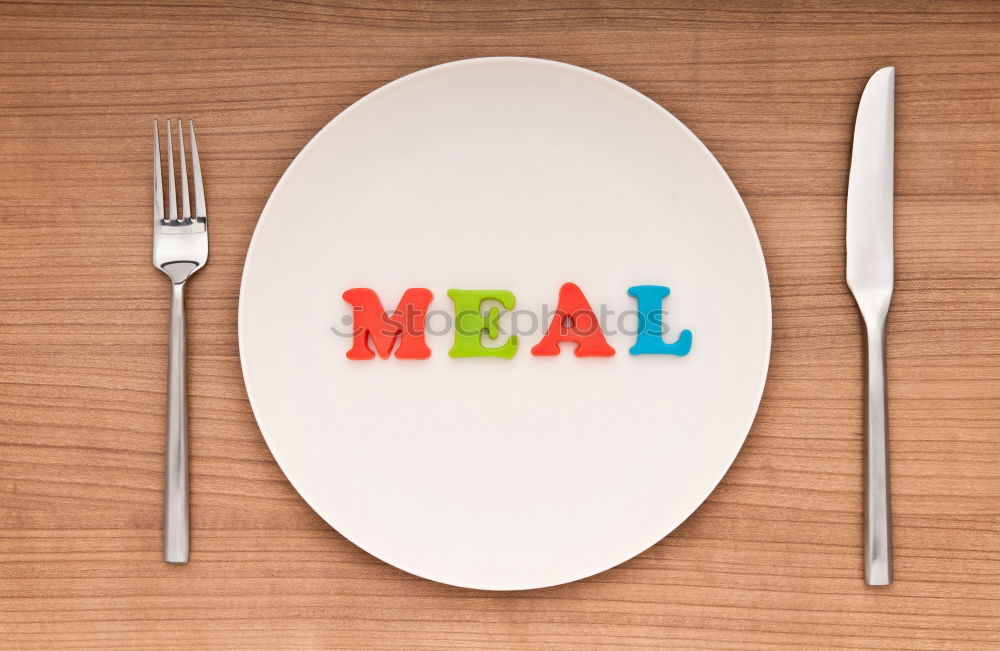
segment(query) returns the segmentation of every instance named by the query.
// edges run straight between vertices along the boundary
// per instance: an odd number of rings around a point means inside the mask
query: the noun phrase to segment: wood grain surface
[[[3,2],[0,18],[0,648],[566,648],[571,647],[1000,649],[1000,4],[993,2],[593,2],[237,3],[173,2]],[[263,204],[290,160],[319,128],[362,95],[402,75],[444,61],[486,55],[534,55],[588,67],[630,84],[676,114],[711,148],[741,190],[762,240],[775,299],[773,355],[764,401],[746,445],[720,486],[693,516],[665,540],[622,566],[574,584],[529,592],[485,593],[420,580],[366,555],[324,524],[291,488],[268,452],[247,404],[237,356],[236,309],[244,252]],[[888,337],[896,584],[868,589],[862,580],[862,347],[860,322],[844,281],[845,194],[854,114],[866,76],[885,64],[897,66],[896,290]],[[188,288],[193,538],[191,564],[171,567],[160,561],[168,284],[150,264],[149,192],[150,124],[154,117],[196,118],[212,217],[211,261]]]

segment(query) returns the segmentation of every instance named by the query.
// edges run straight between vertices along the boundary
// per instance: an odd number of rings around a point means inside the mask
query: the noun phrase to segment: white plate
[[[608,77],[574,66],[534,58],[489,58],[453,62],[406,76],[368,95],[331,121],[300,153],[279,183],[261,216],[247,256],[240,297],[239,338],[246,387],[258,424],[276,460],[298,492],[332,527],[369,553],[408,572],[444,583],[486,589],[536,588],[580,579],[619,564],[654,544],[688,517],[720,481],[745,439],[761,397],[769,358],[771,323],[769,285],[759,242],[743,203],[723,169],[690,130],[650,99]],[[448,357],[453,333],[439,333],[445,317],[431,317],[428,360],[347,360],[351,340],[330,330],[350,331],[351,307],[340,297],[347,288],[371,287],[390,311],[408,287],[426,287],[434,293],[432,310],[452,314],[448,288],[510,290],[519,308],[540,315],[543,305],[554,307],[563,282],[577,283],[597,312],[603,304],[619,313],[637,307],[626,288],[647,283],[672,289],[665,303],[670,340],[683,328],[694,333],[689,355],[630,355],[633,335],[608,333],[613,358],[576,358],[569,343],[557,358],[530,354],[542,333],[523,334],[514,359]]]

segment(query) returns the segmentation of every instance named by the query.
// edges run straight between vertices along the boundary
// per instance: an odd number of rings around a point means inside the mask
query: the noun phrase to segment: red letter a
[[[598,356],[602,357],[613,356],[616,352],[606,341],[595,316],[588,302],[579,287],[573,283],[565,283],[560,290],[558,307],[550,325],[543,338],[531,351],[533,355],[544,356],[558,355],[560,351],[558,343],[562,341],[569,341],[578,343],[574,354],[579,357]]]
[[[343,298],[353,306],[354,327],[352,348],[347,352],[347,358],[354,360],[370,360],[375,355],[367,346],[369,336],[380,357],[384,359],[389,357],[397,335],[402,335],[395,356],[402,359],[427,359],[431,354],[424,341],[424,322],[432,294],[429,290],[421,288],[411,288],[404,293],[393,313],[386,313],[376,293],[369,288],[354,288],[343,292]]]

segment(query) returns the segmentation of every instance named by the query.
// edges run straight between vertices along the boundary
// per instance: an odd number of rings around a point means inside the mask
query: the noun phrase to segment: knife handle
[[[865,444],[865,495],[864,522],[865,576],[866,584],[876,586],[892,584],[891,539],[891,522],[888,467],[885,351],[886,333],[886,317],[882,316],[866,324],[866,352],[867,362]]]

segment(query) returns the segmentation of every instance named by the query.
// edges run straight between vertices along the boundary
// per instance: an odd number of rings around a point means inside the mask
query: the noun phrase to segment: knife
[[[865,325],[867,374],[866,391],[864,532],[865,580],[868,585],[888,585],[892,582],[890,507],[888,473],[885,358],[886,320],[892,295],[894,275],[893,232],[894,94],[895,68],[886,66],[874,73],[868,81],[860,101],[855,126],[847,202],[847,283],[853,293]]]

